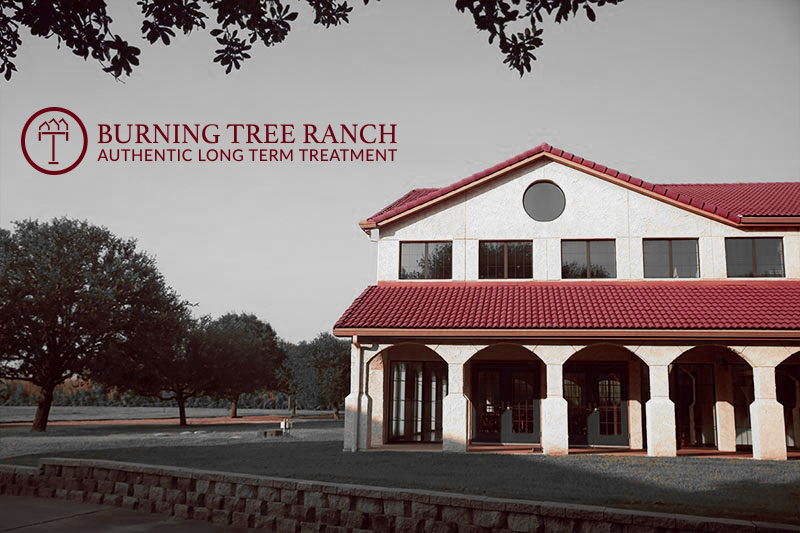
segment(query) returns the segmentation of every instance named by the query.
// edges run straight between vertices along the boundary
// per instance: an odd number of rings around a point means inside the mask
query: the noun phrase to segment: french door
[[[390,432],[389,442],[440,442],[442,438],[443,397],[447,395],[447,366],[445,362],[395,361],[391,363],[390,385],[391,403]]]
[[[590,446],[594,445],[623,446],[628,445],[627,400],[627,365],[611,365],[577,364],[564,365],[564,397],[568,403],[568,422],[569,444],[573,446]]]
[[[480,364],[476,363],[473,370],[474,407],[473,412],[473,442],[509,443],[540,443],[539,404],[539,374],[535,365],[521,364]]]

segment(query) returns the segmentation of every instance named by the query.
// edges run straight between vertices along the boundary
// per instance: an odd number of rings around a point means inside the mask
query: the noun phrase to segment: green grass
[[[3,462],[36,465],[40,456],[83,457],[275,476],[446,491],[514,498],[611,506],[655,511],[800,524],[800,461],[776,462],[712,458],[660,458],[583,455],[552,457],[537,455],[448,454],[432,452],[377,452],[343,453],[341,441],[251,442],[208,446],[186,446],[132,447],[39,454],[7,458]]]

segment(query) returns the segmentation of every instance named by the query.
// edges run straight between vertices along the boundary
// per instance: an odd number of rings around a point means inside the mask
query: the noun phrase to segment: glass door
[[[447,392],[447,364],[442,362],[408,362],[396,361],[391,363],[391,403],[390,442],[440,442],[442,438],[442,419],[443,399]]]
[[[475,408],[476,412],[474,440],[482,442],[500,442],[501,432],[501,419],[504,409],[504,403],[500,395],[501,372],[497,370],[485,369],[477,369],[475,382],[476,398]]]
[[[516,364],[476,364],[473,371],[473,417],[473,441],[492,443],[538,443],[540,439],[539,418],[539,375],[535,366]]]
[[[603,445],[608,446],[624,446],[628,444],[627,409],[627,369],[625,365],[609,365],[573,364],[565,366],[564,377],[564,396],[568,404],[568,428],[570,445],[583,446]]]

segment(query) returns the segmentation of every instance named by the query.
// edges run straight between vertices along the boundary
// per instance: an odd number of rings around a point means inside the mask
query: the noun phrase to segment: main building
[[[580,447],[645,450],[652,456],[674,456],[679,449],[751,450],[756,459],[786,459],[788,449],[800,447],[800,182],[655,185],[544,144],[447,187],[412,190],[359,225],[378,245],[378,285],[367,287],[335,324],[334,334],[352,338],[351,392],[346,400],[345,449],[351,451],[401,445],[458,452],[490,445],[523,445],[555,455]]]

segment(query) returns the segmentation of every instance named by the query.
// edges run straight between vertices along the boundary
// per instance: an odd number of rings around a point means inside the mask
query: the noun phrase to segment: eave
[[[428,328],[333,328],[333,334],[338,337],[393,338],[443,338],[453,340],[464,340],[485,339],[558,341],[573,342],[577,339],[585,340],[642,341],[674,342],[679,341],[724,341],[729,340],[738,342],[751,341],[786,341],[800,344],[800,330],[783,329],[779,330],[755,329],[468,329]]]

